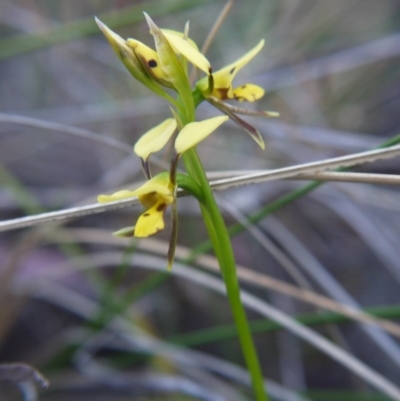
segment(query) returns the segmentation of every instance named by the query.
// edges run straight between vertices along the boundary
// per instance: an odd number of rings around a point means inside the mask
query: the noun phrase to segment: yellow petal
[[[145,211],[139,218],[137,222],[135,227],[134,236],[139,237],[147,237],[156,233],[164,228],[164,212],[167,206],[162,199],[151,208]]]
[[[213,73],[214,81],[214,88],[227,88],[231,85],[232,81],[236,74],[241,68],[252,60],[260,51],[264,45],[264,40],[261,40],[255,47],[239,59],[223,68],[217,72]]]
[[[175,119],[169,118],[157,126],[153,128],[144,134],[136,143],[134,147],[134,152],[140,157],[146,161],[150,155],[150,154],[158,151],[163,148],[173,134],[176,128],[177,124]]]
[[[115,201],[129,198],[136,197],[137,195],[135,191],[123,190],[122,190],[110,195],[99,195],[97,199],[99,203],[106,203]]]
[[[173,200],[173,194],[169,178],[169,172],[164,172],[155,176],[151,179],[147,181],[141,186],[135,190],[121,190],[109,195],[99,195],[97,199],[99,203],[106,203],[129,198],[138,197],[140,202],[147,208],[152,206],[162,198],[165,203],[170,204]]]
[[[189,43],[195,50],[199,51],[199,49],[197,45],[193,40],[188,37],[185,37],[185,33],[169,29],[161,29],[165,36],[167,36],[167,34],[172,35],[173,35],[182,39],[183,39]]]
[[[245,84],[233,90],[233,97],[237,100],[241,102],[242,101],[246,101],[253,102],[259,99],[263,96],[265,92],[264,89],[256,85],[252,84]]]
[[[128,37],[127,41],[127,45],[132,48],[138,57],[143,66],[149,74],[149,75],[162,82],[163,84],[168,83],[168,78],[164,73],[161,67],[157,52],[143,43],[137,40]]]
[[[167,30],[161,30],[173,48],[175,52],[181,54],[194,65],[198,68],[203,71],[207,74],[209,74],[211,70],[211,66],[209,62],[204,55],[197,50],[191,43],[178,35]]]
[[[220,116],[212,118],[203,121],[190,123],[185,126],[181,131],[178,136],[175,142],[175,148],[178,154],[181,154],[190,148],[194,146],[204,139],[220,126],[223,123],[228,120],[228,116]]]

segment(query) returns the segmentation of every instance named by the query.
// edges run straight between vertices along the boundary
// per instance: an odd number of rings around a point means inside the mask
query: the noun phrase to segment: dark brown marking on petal
[[[159,212],[163,211],[166,207],[167,205],[165,203],[161,203],[161,204],[157,206],[156,210]]]
[[[236,66],[232,68],[229,72],[229,74],[233,74],[236,68]]]
[[[242,85],[241,88],[244,89],[248,86],[245,84],[246,85]]]
[[[150,216],[150,213],[144,213],[143,216],[146,217]]]
[[[158,65],[156,60],[152,59],[153,60],[149,60],[148,63],[149,67],[154,68],[158,66],[156,65]]]
[[[228,94],[229,88],[217,88],[215,89],[218,93],[218,95],[217,97],[222,100],[226,99],[228,98]]]

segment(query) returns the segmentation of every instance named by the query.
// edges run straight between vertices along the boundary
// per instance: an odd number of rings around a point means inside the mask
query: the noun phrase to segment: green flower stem
[[[236,271],[236,265],[229,235],[226,226],[216,202],[203,168],[195,149],[190,149],[182,156],[189,175],[199,183],[202,189],[204,198],[203,206],[201,207],[205,223],[212,243],[218,247],[214,249],[218,260],[226,287],[228,297],[245,360],[251,376],[256,401],[267,401],[268,397],[265,392],[264,381],[260,365],[247,318],[240,296],[240,288]]]
[[[188,192],[194,196],[199,202],[203,203],[204,200],[202,190],[198,183],[187,175],[179,173],[177,173],[176,178],[176,182],[178,187]]]

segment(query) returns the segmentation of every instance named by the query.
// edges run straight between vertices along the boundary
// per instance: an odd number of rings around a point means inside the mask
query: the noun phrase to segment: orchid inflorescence
[[[113,235],[125,237],[133,236],[144,237],[154,234],[164,228],[164,213],[168,205],[172,204],[172,232],[168,266],[171,267],[176,241],[177,224],[176,201],[176,192],[180,182],[180,175],[176,173],[177,163],[181,155],[198,144],[229,118],[242,127],[264,150],[264,142],[259,132],[237,115],[246,114],[276,117],[279,113],[264,111],[251,111],[227,104],[223,101],[234,99],[240,102],[246,101],[253,102],[264,96],[264,90],[256,84],[246,84],[235,88],[231,85],[237,72],[259,53],[264,44],[263,40],[241,58],[218,71],[213,73],[210,63],[199,50],[196,44],[188,35],[189,25],[181,32],[158,28],[149,16],[144,14],[155,42],[156,51],[135,39],[125,40],[96,18],[96,22],[108,40],[117,55],[128,70],[135,78],[155,93],[168,101],[171,105],[172,116],[143,135],[134,146],[134,152],[140,157],[147,180],[145,184],[133,191],[122,190],[110,195],[99,195],[98,202],[109,202],[132,197],[137,197],[146,210],[139,218],[135,227],[127,227],[117,231]],[[169,172],[164,172],[152,177],[149,168],[149,159],[152,153],[160,151],[174,135],[177,129],[180,130],[174,141],[174,154]],[[195,109],[204,99],[226,114],[200,121],[195,121]],[[189,81],[188,62],[206,74],[191,88]],[[176,97],[171,96],[171,90],[178,92]],[[192,187],[197,185],[194,181]]]

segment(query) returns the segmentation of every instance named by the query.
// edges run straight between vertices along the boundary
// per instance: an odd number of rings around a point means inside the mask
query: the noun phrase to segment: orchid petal
[[[99,203],[106,203],[129,198],[137,197],[142,204],[146,207],[150,207],[154,205],[161,196],[168,205],[173,202],[173,195],[170,187],[169,176],[168,172],[164,172],[155,176],[151,179],[147,181],[141,186],[135,190],[121,190],[109,195],[99,195],[97,199]]]
[[[160,124],[150,130],[143,135],[141,137],[136,143],[134,147],[134,152],[140,157],[144,160],[147,160],[151,153],[157,152],[163,148],[173,134],[177,126],[176,119],[170,118]]]
[[[154,234],[163,229],[165,225],[164,220],[164,212],[167,206],[168,205],[161,198],[154,206],[146,210],[138,219],[135,228],[134,235],[137,237],[147,237]]]
[[[137,197],[136,192],[134,191],[126,190],[122,190],[116,192],[111,195],[99,195],[96,200],[100,203],[106,203],[129,198]]]
[[[127,38],[127,43],[134,51],[146,72],[154,79],[161,84],[167,86],[172,86],[166,75],[162,69],[160,63],[157,52],[151,48],[139,41],[131,38]]]
[[[175,33],[171,33],[170,31],[166,30],[161,30],[173,48],[175,52],[181,54],[189,61],[198,68],[207,74],[209,74],[211,70],[211,66],[209,62],[204,55],[197,50],[189,41],[179,36]]]
[[[223,123],[228,120],[228,116],[218,116],[198,122],[193,122],[186,125],[180,132],[175,142],[175,148],[177,153],[180,154],[191,148],[196,145],[208,136],[215,130]]]
[[[265,92],[264,89],[256,85],[252,84],[246,84],[234,89],[233,90],[233,97],[240,102],[246,101],[253,102],[259,99],[263,96]]]
[[[214,82],[214,88],[228,88],[231,84],[236,74],[240,69],[251,61],[261,50],[264,45],[264,40],[262,39],[256,46],[239,59],[214,73],[213,72]]]
[[[168,39],[168,35],[178,37],[188,42],[195,50],[199,51],[199,49],[197,45],[193,40],[186,36],[184,32],[181,32],[169,29],[163,29],[165,28],[161,29],[161,30]]]

